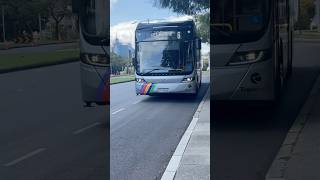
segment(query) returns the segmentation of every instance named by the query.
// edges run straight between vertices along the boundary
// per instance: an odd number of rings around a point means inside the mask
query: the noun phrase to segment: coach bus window
[[[82,14],[81,23],[83,31],[85,38],[91,42],[98,41],[94,43],[92,44],[97,44],[99,40],[101,40],[101,38],[108,37],[109,22],[108,17],[108,11],[106,11],[107,3],[107,1],[103,0],[89,0],[85,1],[85,8],[83,12],[81,12]]]
[[[233,43],[242,43],[248,41],[253,41],[259,38],[266,28],[268,23],[269,17],[269,0],[217,0],[213,12],[213,23],[211,27],[213,31],[213,36],[214,42],[218,44]]]

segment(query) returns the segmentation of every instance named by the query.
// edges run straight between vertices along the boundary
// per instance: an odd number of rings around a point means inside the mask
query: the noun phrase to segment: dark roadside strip
[[[57,62],[52,62],[40,64],[33,64],[20,67],[16,67],[5,69],[0,69],[0,74],[8,73],[13,72],[26,70],[39,68],[44,67],[57,65],[71,63],[79,61],[79,58],[71,58],[69,59],[65,59],[61,61]]]
[[[59,41],[43,42],[36,43],[20,44],[10,43],[6,45],[4,44],[0,44],[0,50],[6,50],[19,48],[32,47],[36,47],[46,45],[50,45],[67,44],[78,43],[78,41],[71,40],[69,41]]]

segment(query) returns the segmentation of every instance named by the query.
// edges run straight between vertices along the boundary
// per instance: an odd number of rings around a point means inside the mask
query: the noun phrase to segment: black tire
[[[292,68],[293,70],[292,65],[292,59],[290,59],[288,65],[288,67],[286,77],[288,80],[292,75],[292,70],[293,72]]]
[[[85,107],[92,107],[92,103],[87,101],[83,102],[85,103]]]
[[[278,57],[276,66],[275,70],[276,68],[276,73],[274,74],[276,74],[274,82],[274,102],[277,102],[280,96],[281,89],[282,85],[281,74],[281,60],[283,63],[283,55],[282,42],[281,42],[280,46],[279,50],[280,48],[279,54],[277,55]]]
[[[199,88],[197,84],[196,86],[196,92],[191,94],[191,95],[193,98],[197,97],[197,96],[199,92]]]

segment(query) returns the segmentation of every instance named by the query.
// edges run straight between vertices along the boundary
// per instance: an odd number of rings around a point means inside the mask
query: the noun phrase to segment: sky
[[[166,17],[175,16],[177,16],[177,14],[168,9],[164,9],[156,7],[153,6],[154,2],[154,0],[112,0],[110,1],[111,5],[111,26],[122,22],[136,20],[143,21],[141,20],[154,19],[158,19]]]

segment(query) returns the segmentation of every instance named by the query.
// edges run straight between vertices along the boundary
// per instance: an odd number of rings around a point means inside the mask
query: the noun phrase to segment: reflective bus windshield
[[[192,33],[191,31],[187,31],[184,33],[180,31],[137,31],[136,36],[137,43],[136,44],[137,59],[138,65],[137,70],[137,74],[143,74],[148,73],[156,75],[163,74],[190,74],[193,70],[193,59],[192,40],[186,40],[185,37]]]
[[[85,0],[85,4],[84,9],[81,13],[81,25],[83,34],[86,39],[92,44],[98,45],[102,39],[106,38],[110,35],[108,34],[109,30],[109,22],[108,9],[107,11],[108,6],[107,1],[103,0]]]
[[[213,16],[213,24],[211,24],[212,34],[213,38],[213,42],[216,44],[241,43],[258,40],[264,32],[268,24],[269,18],[269,10],[270,0],[216,0],[214,5]]]

